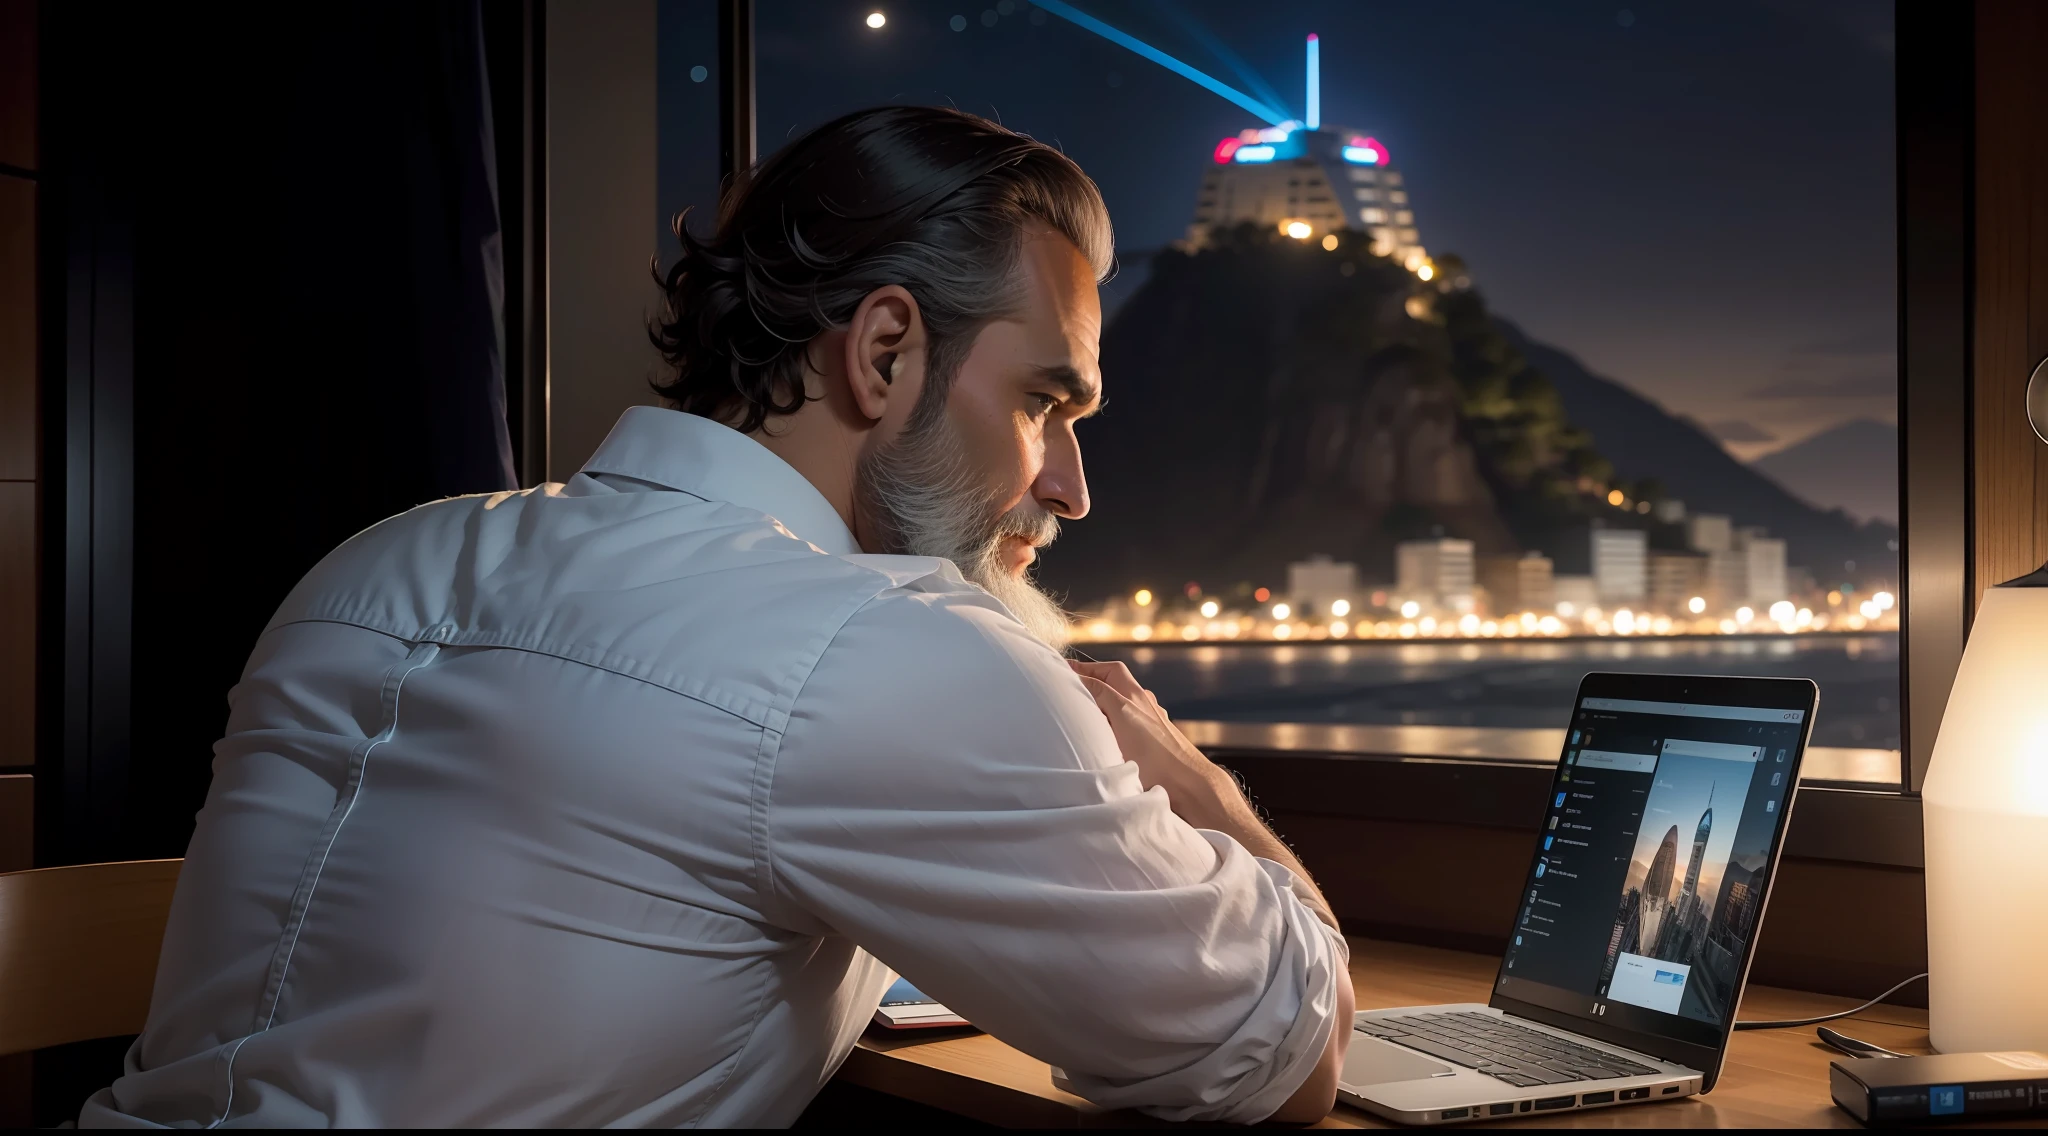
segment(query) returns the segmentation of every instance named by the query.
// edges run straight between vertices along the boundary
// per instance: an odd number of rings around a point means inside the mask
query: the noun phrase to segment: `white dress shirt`
[[[846,1057],[895,971],[1000,1038],[1064,1070],[1089,1099],[1178,1119],[1261,1120],[1304,1081],[1328,1039],[1346,947],[1297,897],[1290,872],[1174,815],[1162,790],[1145,790],[1080,681],[992,598],[939,559],[861,555],[838,514],[800,474],[750,438],[705,419],[647,406],[628,411],[578,477],[534,491],[440,500],[374,526],[327,556],[287,598],[246,664],[174,902],[149,1017],[119,1081],[90,1100],[81,1120],[90,1125],[787,1125]]]

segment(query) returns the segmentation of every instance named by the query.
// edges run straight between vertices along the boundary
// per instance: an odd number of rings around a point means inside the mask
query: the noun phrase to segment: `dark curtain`
[[[210,776],[211,746],[224,729],[227,696],[259,632],[294,583],[332,547],[379,520],[436,497],[515,488],[504,379],[503,280],[488,89],[477,1],[223,7],[54,4],[71,77],[112,113],[69,125],[79,162],[101,164],[133,200],[135,474],[132,752],[119,834],[93,833],[101,857],[181,855]]]

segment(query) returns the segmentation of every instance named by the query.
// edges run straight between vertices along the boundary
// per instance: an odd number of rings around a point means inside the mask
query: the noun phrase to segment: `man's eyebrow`
[[[1087,416],[1101,412],[1100,389],[1085,379],[1073,366],[1063,364],[1038,368],[1039,377],[1060,386],[1071,402],[1082,405],[1093,404]]]

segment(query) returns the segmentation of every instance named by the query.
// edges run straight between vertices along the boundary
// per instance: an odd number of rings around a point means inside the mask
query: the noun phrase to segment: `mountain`
[[[1805,500],[1823,508],[1839,508],[1853,516],[1895,524],[1898,516],[1898,430],[1892,425],[1865,419],[1842,424],[1755,460],[1752,465]]]
[[[1862,522],[1837,509],[1819,507],[1800,498],[1764,470],[1737,461],[1702,428],[1671,413],[1616,381],[1595,375],[1568,352],[1532,340],[1507,320],[1495,318],[1496,324],[1556,389],[1573,424],[1589,432],[1596,447],[1623,480],[1656,479],[1668,496],[1683,501],[1690,512],[1729,515],[1737,525],[1761,525],[1788,542],[1788,562],[1808,568],[1824,579],[1843,571],[1877,571],[1895,579],[1897,529],[1886,522]],[[1890,472],[1872,473],[1895,495],[1895,465]],[[1896,439],[1888,453],[1896,460]]]
[[[1165,250],[1104,332],[1102,353],[1107,409],[1080,428],[1094,511],[1068,526],[1042,562],[1042,582],[1078,607],[1143,586],[1171,595],[1196,582],[1209,594],[1248,595],[1256,584],[1284,588],[1287,564],[1321,554],[1357,564],[1365,580],[1391,580],[1396,543],[1432,535],[1465,537],[1481,556],[1536,548],[1554,555],[1562,571],[1584,571],[1591,524],[1649,529],[1653,547],[1679,547],[1682,530],[1604,504],[1613,483],[1655,500],[1657,481],[1694,508],[1769,527],[1790,541],[1792,562],[1816,568],[1883,550],[1891,531],[1816,510],[1731,457],[1701,431],[1491,315],[1477,291],[1432,288],[1345,233],[1331,251],[1245,225],[1195,253]],[[1445,279],[1463,276],[1451,257],[1440,259]]]

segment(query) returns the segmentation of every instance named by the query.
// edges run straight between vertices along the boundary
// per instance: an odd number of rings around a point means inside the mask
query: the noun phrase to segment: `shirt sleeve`
[[[841,628],[796,699],[767,784],[765,830],[772,893],[808,931],[843,934],[977,1026],[1065,1072],[1078,1093],[1103,1106],[1139,1108],[1171,1120],[1258,1122],[1280,1107],[1309,1075],[1323,1051],[1336,1010],[1336,977],[1347,963],[1345,943],[1297,898],[1289,870],[1251,855],[1227,835],[1192,828],[1172,813],[1163,789],[1144,790],[1089,693],[1055,653],[1034,641],[989,597],[972,594],[883,594]]]

